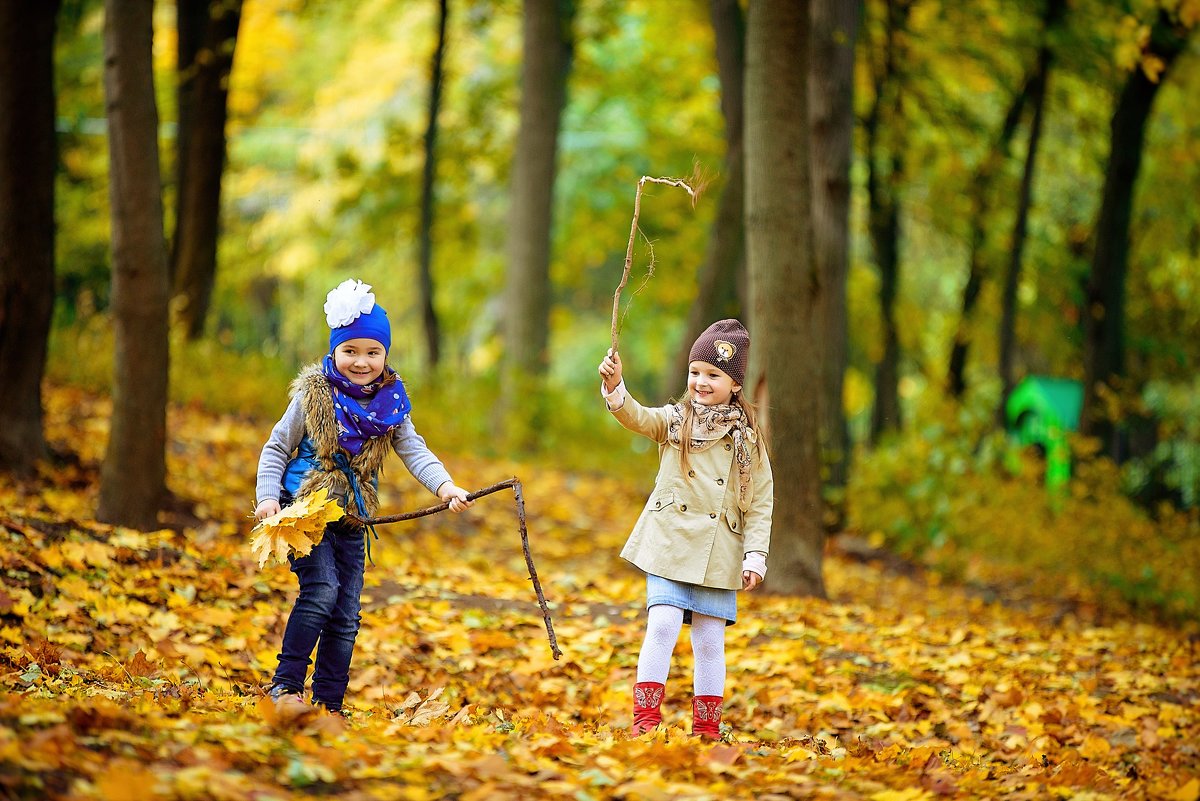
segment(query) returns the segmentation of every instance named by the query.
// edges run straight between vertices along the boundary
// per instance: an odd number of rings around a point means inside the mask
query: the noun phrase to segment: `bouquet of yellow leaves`
[[[260,532],[250,543],[251,550],[257,557],[261,569],[273,558],[280,563],[286,563],[290,551],[294,551],[297,556],[306,556],[322,540],[326,524],[342,517],[343,513],[335,498],[328,497],[326,489],[322,488],[300,499],[274,515],[263,520],[255,526],[251,533]]]

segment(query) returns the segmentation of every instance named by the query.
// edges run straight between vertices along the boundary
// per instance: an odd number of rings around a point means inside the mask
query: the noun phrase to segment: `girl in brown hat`
[[[639,657],[631,730],[636,736],[657,727],[672,653],[683,624],[690,623],[694,658],[693,733],[709,739],[719,739],[726,668],[724,652],[725,627],[737,621],[737,590],[753,590],[765,578],[773,502],[772,474],[766,450],[755,429],[754,406],[741,394],[750,347],[748,332],[739,321],[719,320],[702,333],[691,348],[686,393],[678,403],[655,408],[642,407],[624,388],[620,355],[610,349],[599,367],[607,407],[624,427],[659,443],[660,465],[654,489],[620,555],[647,574],[647,630]]]

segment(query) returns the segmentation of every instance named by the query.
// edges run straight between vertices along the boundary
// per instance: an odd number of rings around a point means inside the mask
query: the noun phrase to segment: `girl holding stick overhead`
[[[655,486],[620,556],[647,573],[647,627],[639,658],[634,694],[632,734],[639,735],[658,726],[672,653],[684,623],[690,623],[695,665],[693,681],[693,733],[707,739],[719,739],[726,671],[724,649],[725,628],[737,621],[737,590],[753,591],[765,578],[773,502],[772,472],[766,450],[756,430],[754,406],[741,394],[751,341],[742,323],[732,319],[715,322],[699,336],[691,348],[686,391],[680,402],[656,408],[643,407],[625,390],[622,361],[615,349],[610,349],[599,366],[606,406],[620,424],[659,443],[660,464]]]

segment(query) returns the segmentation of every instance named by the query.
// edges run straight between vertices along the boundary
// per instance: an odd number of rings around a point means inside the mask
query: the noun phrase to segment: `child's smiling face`
[[[707,362],[694,361],[689,364],[688,380],[687,385],[693,396],[699,403],[710,406],[730,403],[733,393],[741,390],[741,385],[735,383],[731,377],[719,368]]]
[[[342,342],[334,350],[334,365],[336,370],[356,385],[363,386],[369,385],[379,379],[386,365],[386,351],[383,345],[376,340],[367,338],[358,338]]]

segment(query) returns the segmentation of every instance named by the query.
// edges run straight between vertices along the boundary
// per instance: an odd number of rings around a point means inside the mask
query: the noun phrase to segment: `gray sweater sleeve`
[[[280,495],[283,472],[306,434],[301,393],[296,393],[284,414],[274,427],[261,453],[258,467],[256,491],[256,504],[268,498],[277,500]],[[421,435],[417,433],[409,417],[392,431],[392,447],[414,477],[434,495],[443,483],[452,479],[442,462],[430,451]]]
[[[410,416],[393,430],[392,443],[394,450],[414,477],[432,493],[436,495],[438,489],[444,482],[452,481],[450,474],[439,459],[428,448],[424,439],[416,430]]]
[[[258,464],[256,490],[256,505],[267,499],[279,500],[281,491],[281,480],[286,466],[303,439],[305,432],[304,416],[302,406],[302,393],[297,393],[292,399],[282,417],[276,424],[262,450]]]

